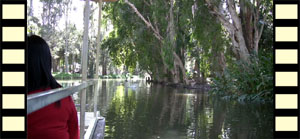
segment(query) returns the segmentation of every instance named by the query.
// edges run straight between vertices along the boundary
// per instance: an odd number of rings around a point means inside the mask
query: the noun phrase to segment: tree
[[[65,20],[65,44],[64,51],[65,49],[64,55],[65,59],[64,63],[65,61],[65,68],[64,68],[66,73],[70,72],[69,71],[69,62],[68,58],[69,54],[68,50],[69,44],[69,34],[70,32],[68,27],[69,23],[69,21],[68,17],[70,9],[70,7],[71,3],[72,5],[71,0],[67,0],[67,2],[66,0],[64,4]]]
[[[151,33],[158,41],[154,46],[158,51],[157,55],[160,59],[158,63],[162,64],[162,70],[158,69],[156,65],[156,69],[152,69],[151,73],[157,76],[158,72],[156,71],[161,71],[164,73],[157,78],[161,78],[159,80],[167,81],[170,80],[176,83],[183,82],[187,85],[189,82],[186,75],[186,71],[184,65],[184,61],[180,55],[180,48],[176,42],[177,38],[176,36],[177,32],[177,28],[175,27],[174,8],[174,1],[166,2],[150,1],[150,3],[145,2],[139,2],[137,1],[135,5],[127,0],[123,2],[128,5],[131,9],[137,16],[133,17],[131,14],[131,19],[139,23],[133,23],[140,27],[141,27],[141,21],[144,25],[143,29],[144,27],[148,28],[147,32]],[[137,46],[134,39],[131,39],[127,42],[131,45]],[[141,9],[143,6],[143,13],[148,16],[146,17],[140,12],[136,6],[138,4]],[[156,12],[156,8],[160,8],[160,13]],[[131,12],[127,7],[126,11]],[[166,7],[168,7],[169,10],[166,10]],[[117,19],[113,17],[112,20]],[[129,31],[132,35],[132,31]],[[123,12],[119,14],[124,14]],[[165,19],[167,20],[160,20]]]
[[[228,33],[232,43],[234,47],[234,51],[238,59],[241,59],[245,61],[249,62],[249,54],[252,52],[258,53],[259,41],[261,37],[264,26],[265,21],[267,16],[265,15],[270,14],[271,7],[272,4],[270,0],[255,0],[251,1],[245,0],[241,0],[237,1],[233,0],[223,0],[219,1],[211,0],[205,0],[212,14],[214,14],[222,24],[225,28]]]
[[[57,30],[58,20],[62,17],[63,11],[63,7],[62,9],[63,3],[61,0],[41,0],[41,1],[43,5],[41,16],[42,18],[41,24],[38,24],[39,31],[38,34],[47,41],[50,47],[51,53],[52,55],[58,55],[58,52],[60,51],[55,50],[58,45],[61,42],[57,42],[62,34]],[[53,70],[56,71],[56,65],[59,65],[59,59],[54,59],[55,56],[54,56],[52,60]]]

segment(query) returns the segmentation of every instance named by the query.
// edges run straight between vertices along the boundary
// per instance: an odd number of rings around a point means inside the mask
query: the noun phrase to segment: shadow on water
[[[100,89],[98,99],[98,107],[102,116],[106,117],[105,138],[122,139],[155,139],[159,138],[168,139],[184,139],[188,138],[195,139],[266,139],[273,138],[273,104],[243,104],[233,101],[224,101],[217,98],[209,96],[206,92],[196,90],[176,89],[159,85],[151,85],[147,84],[143,81],[131,81],[127,82],[118,80],[103,80],[100,84]],[[90,88],[87,92],[88,111],[93,111],[93,94]],[[79,102],[74,96],[75,103],[79,104]]]

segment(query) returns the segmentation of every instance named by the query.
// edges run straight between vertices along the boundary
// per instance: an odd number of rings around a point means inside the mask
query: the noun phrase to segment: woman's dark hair
[[[45,40],[40,37],[35,35],[32,35],[28,37],[28,92],[29,92],[40,89],[52,88],[52,89],[56,88],[61,87],[54,78],[51,73],[51,67],[52,69],[51,62],[51,55],[49,47]]]

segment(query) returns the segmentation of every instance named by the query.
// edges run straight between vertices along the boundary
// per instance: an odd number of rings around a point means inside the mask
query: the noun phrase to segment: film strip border
[[[0,130],[1,131],[0,138],[26,138],[27,136],[26,130],[27,120],[27,115],[26,111],[27,99],[27,85],[26,81],[27,77],[26,73],[27,47],[26,41],[27,37],[27,0],[1,0],[0,3],[0,38],[1,42],[0,49],[0,67],[0,83],[1,87],[0,91],[0,112],[1,117],[0,120],[1,125]]]
[[[299,108],[299,77],[299,45],[300,47],[299,38],[299,10],[299,0],[274,0],[273,6],[274,11],[273,15],[274,43],[274,94],[274,124],[274,138],[299,138],[300,133],[299,130],[300,125],[299,118],[300,113]]]

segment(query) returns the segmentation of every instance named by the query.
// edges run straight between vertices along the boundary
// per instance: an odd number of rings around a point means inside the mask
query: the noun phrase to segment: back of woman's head
[[[40,37],[35,35],[32,35],[28,37],[28,92],[40,89],[44,89],[49,87],[54,88],[60,87],[60,86],[53,77],[51,73],[51,55],[49,47],[45,40]]]

